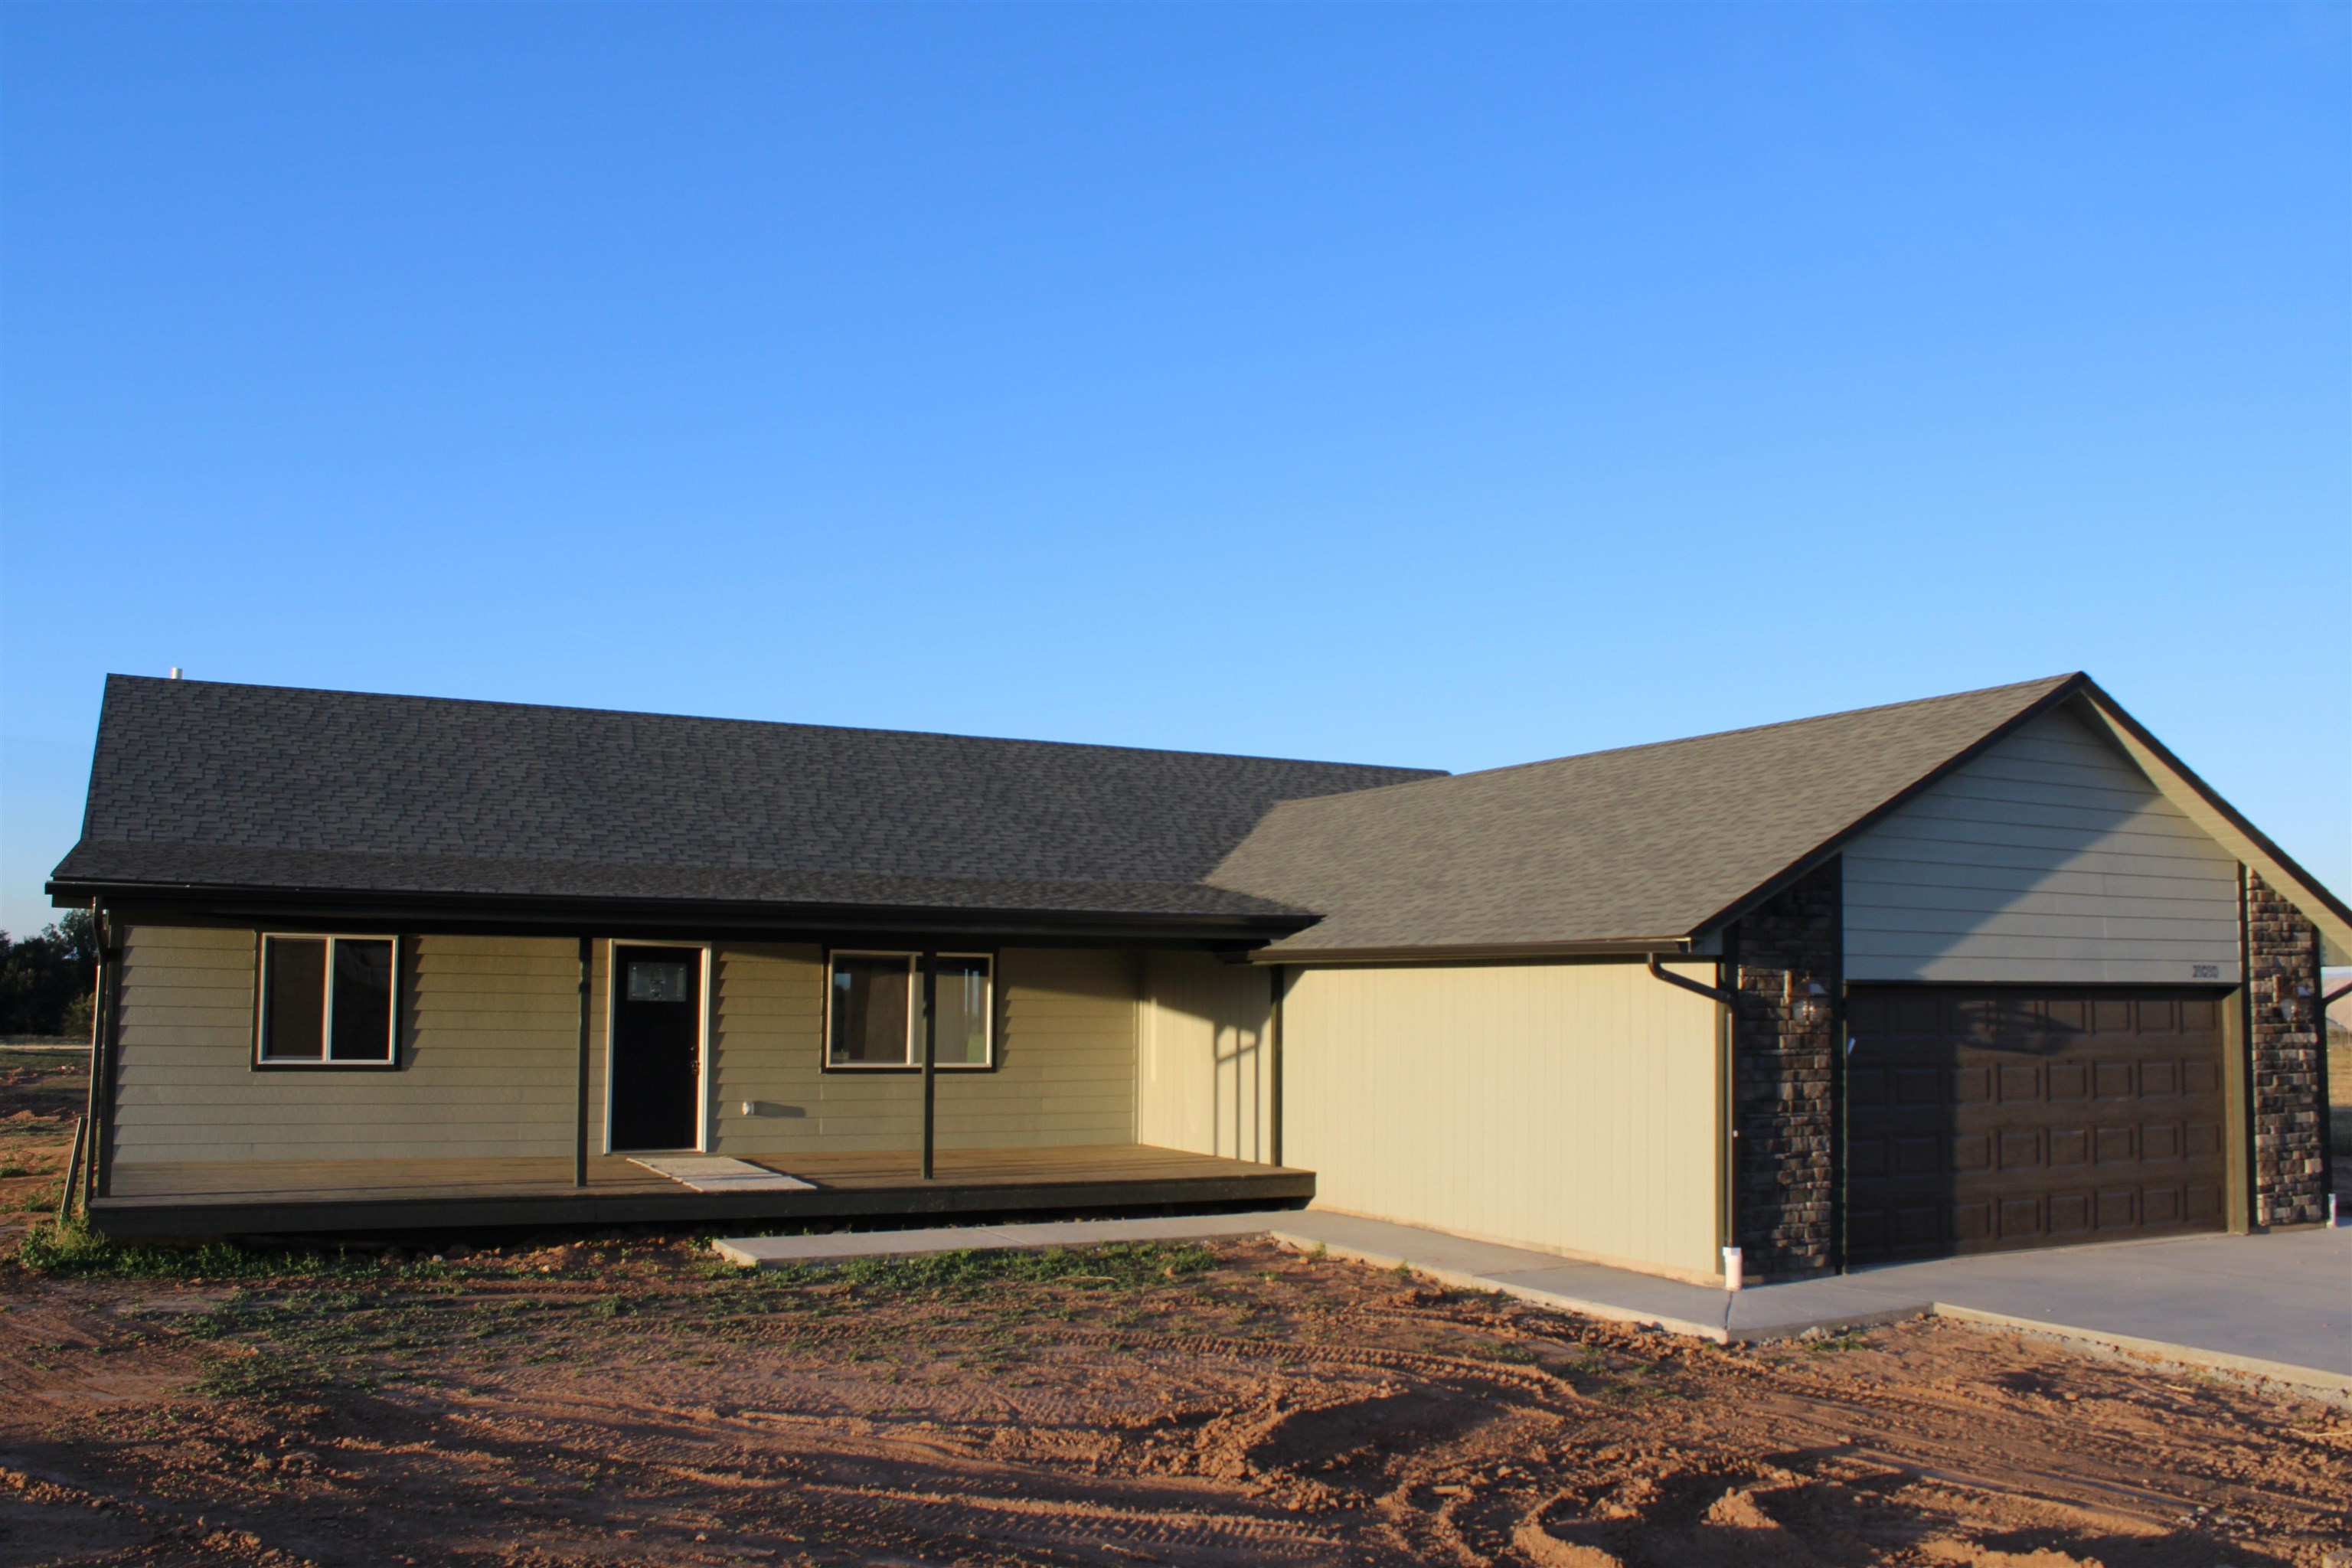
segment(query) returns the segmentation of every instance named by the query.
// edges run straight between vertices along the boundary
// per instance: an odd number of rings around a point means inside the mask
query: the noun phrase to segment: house
[[[89,1205],[94,1224],[122,1236],[667,1219],[696,1222],[1298,1200],[1691,1279],[1717,1279],[1730,1244],[1756,1277],[1983,1249],[2317,1222],[2326,1208],[2318,967],[2352,951],[2352,916],[2083,675],[2073,676],[1475,774],[133,678],[108,681],[83,834],[48,885],[59,907],[96,907],[104,926]]]

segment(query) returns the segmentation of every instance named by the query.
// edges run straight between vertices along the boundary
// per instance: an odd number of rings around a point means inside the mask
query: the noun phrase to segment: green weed
[[[1193,1244],[1115,1243],[1087,1248],[1028,1250],[961,1250],[904,1258],[859,1258],[835,1263],[791,1266],[765,1272],[761,1280],[779,1287],[844,1283],[856,1289],[898,1294],[969,1295],[1005,1284],[1060,1284],[1087,1289],[1135,1289],[1154,1287],[1213,1267],[1217,1257],[1209,1248]]]
[[[375,1275],[381,1267],[367,1256],[308,1249],[262,1248],[215,1242],[191,1247],[165,1247],[121,1242],[97,1234],[78,1219],[35,1226],[26,1232],[15,1251],[15,1261],[26,1268],[54,1276],[238,1280],[278,1278]]]

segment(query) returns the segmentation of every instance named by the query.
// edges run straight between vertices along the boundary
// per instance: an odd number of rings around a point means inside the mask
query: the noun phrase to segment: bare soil
[[[146,1254],[35,1242],[0,1277],[0,1563],[165,1564],[1247,1563],[1644,1565],[1894,1563],[2190,1568],[2323,1561],[2352,1537],[2352,1412],[2086,1356],[2027,1339],[1932,1321],[1780,1346],[1733,1351],[1592,1322],[1259,1244],[972,1256],[755,1277],[718,1267],[687,1238],[603,1235],[400,1255]]]

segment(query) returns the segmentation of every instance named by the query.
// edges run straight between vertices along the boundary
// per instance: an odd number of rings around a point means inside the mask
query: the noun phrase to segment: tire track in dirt
[[[283,1377],[162,1400],[168,1421],[100,1408],[65,1423],[0,1409],[0,1445],[100,1498],[202,1497],[207,1521],[302,1549],[323,1565],[777,1563],[1540,1564],[1965,1563],[2034,1542],[2127,1568],[2316,1561],[2320,1543],[2344,1521],[2340,1479],[2352,1422],[2242,1391],[2208,1390],[1951,1325],[1896,1325],[1816,1352],[1696,1346],[1241,1244],[1205,1274],[1102,1287],[1046,1279],[958,1293],[707,1276],[681,1251],[643,1244],[484,1261],[463,1278],[254,1281],[175,1341],[123,1339],[125,1371],[205,1349]],[[116,1315],[153,1284],[32,1284],[38,1300]],[[2181,1526],[2189,1499],[2265,1534]],[[205,1563],[159,1535],[147,1561]],[[0,1357],[38,1340],[19,1338],[0,1313]]]

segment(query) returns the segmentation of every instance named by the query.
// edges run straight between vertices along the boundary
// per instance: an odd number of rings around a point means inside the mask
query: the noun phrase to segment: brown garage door
[[[2221,1000],[2210,993],[1855,987],[1850,995],[1847,1097],[1847,1249],[1850,1261],[1864,1263],[2217,1229],[2224,1225],[2225,1152]]]

